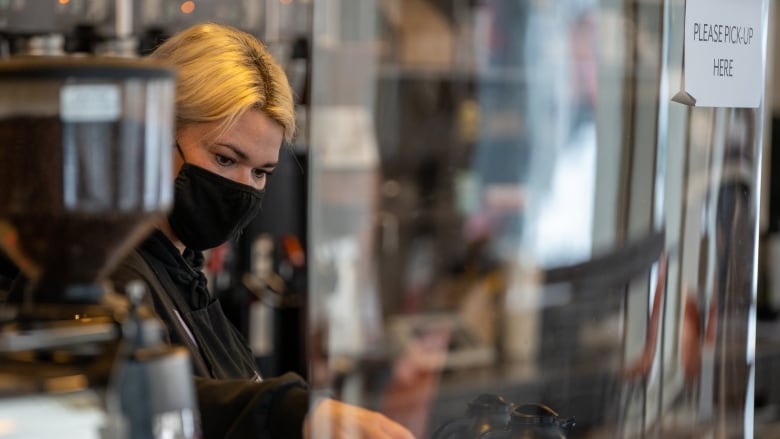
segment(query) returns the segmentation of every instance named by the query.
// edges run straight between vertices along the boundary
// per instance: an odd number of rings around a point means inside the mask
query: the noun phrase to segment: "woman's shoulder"
[[[150,268],[148,263],[143,257],[138,249],[133,249],[120,261],[112,271],[109,277],[115,284],[124,285],[131,281],[138,280],[149,282],[154,275]]]

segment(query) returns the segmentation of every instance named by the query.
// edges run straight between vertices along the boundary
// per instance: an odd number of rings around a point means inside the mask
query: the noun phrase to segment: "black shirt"
[[[241,437],[290,439],[301,437],[303,420],[307,411],[309,394],[302,379],[292,373],[276,378],[262,380],[257,372],[253,355],[244,338],[225,316],[218,301],[212,297],[207,288],[206,279],[202,271],[203,257],[202,253],[186,249],[182,255],[163,233],[156,231],[126,258],[111,277],[118,286],[132,280],[144,280],[150,291],[150,303],[167,328],[171,343],[186,345],[190,350],[196,377],[195,381],[204,438]]]

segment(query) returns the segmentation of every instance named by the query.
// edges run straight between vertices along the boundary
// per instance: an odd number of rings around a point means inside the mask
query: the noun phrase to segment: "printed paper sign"
[[[754,108],[760,105],[764,87],[764,40],[763,19],[764,9],[763,0],[686,0],[685,32],[684,89],[693,105],[707,107],[745,107]]]

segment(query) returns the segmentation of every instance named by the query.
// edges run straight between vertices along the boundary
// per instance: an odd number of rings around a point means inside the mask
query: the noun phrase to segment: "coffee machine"
[[[18,266],[22,275],[12,289],[13,300],[1,297],[0,344],[0,436],[16,437],[197,438],[197,414],[188,355],[185,349],[163,344],[162,327],[144,305],[144,285],[132,284],[121,295],[105,280],[112,269],[154,225],[172,204],[171,149],[174,125],[174,70],[148,60],[126,58],[56,56],[50,57],[18,57],[0,61],[0,249]]]

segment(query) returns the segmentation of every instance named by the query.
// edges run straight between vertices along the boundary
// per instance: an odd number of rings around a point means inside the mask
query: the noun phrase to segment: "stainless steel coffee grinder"
[[[172,203],[171,151],[174,125],[174,70],[147,60],[98,57],[21,57],[0,61],[0,247],[23,273],[14,289],[15,301],[5,298],[0,326],[0,432],[20,437],[98,437],[126,438],[155,437],[185,438],[197,436],[197,424],[189,360],[185,350],[164,345],[161,326],[143,307],[143,286],[137,285],[125,294],[118,294],[105,280],[112,269],[151,228]]]

